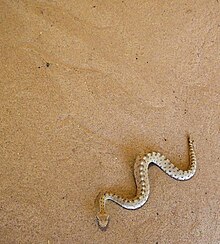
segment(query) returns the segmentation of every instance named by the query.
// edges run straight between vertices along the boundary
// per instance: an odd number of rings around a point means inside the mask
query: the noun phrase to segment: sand
[[[0,244],[21,243],[159,243],[220,243],[220,175],[219,171],[220,133],[219,123],[220,119],[220,1],[199,0],[195,1],[134,1],[130,0],[118,1],[53,1],[1,0],[0,5],[0,138]],[[107,231],[103,232],[98,228],[95,217],[97,210],[97,196],[101,190],[112,190],[127,197],[135,195],[135,184],[133,178],[133,161],[140,152],[158,151],[164,154],[178,167],[186,170],[188,163],[187,134],[191,134],[195,141],[195,148],[199,164],[196,176],[186,183],[173,180],[156,167],[150,167],[150,178],[151,192],[149,200],[141,209],[134,211],[125,210],[113,203],[108,203],[107,208],[111,218]]]

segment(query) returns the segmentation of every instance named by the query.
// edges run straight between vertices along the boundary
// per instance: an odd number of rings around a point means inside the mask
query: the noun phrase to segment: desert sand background
[[[0,243],[6,244],[17,243],[115,243],[220,243],[220,172],[220,123],[220,2],[216,0],[178,1],[134,1],[130,0],[118,1],[86,1],[0,0],[0,7],[0,122]],[[195,142],[195,148],[199,164],[196,176],[186,183],[173,180],[155,166],[150,168],[150,178],[151,192],[149,200],[141,209],[134,211],[125,210],[113,203],[108,203],[107,207],[111,220],[107,231],[103,232],[98,228],[95,217],[97,210],[96,198],[99,192],[108,189],[128,197],[135,195],[135,184],[133,178],[133,161],[140,152],[158,151],[164,154],[178,167],[186,170],[188,162],[187,134],[191,134]]]

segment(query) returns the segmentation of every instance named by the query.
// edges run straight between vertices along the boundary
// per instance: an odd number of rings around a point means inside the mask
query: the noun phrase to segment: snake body
[[[190,164],[187,170],[183,171],[178,168],[173,164],[163,155],[158,152],[152,152],[147,154],[143,157],[137,156],[134,166],[134,175],[137,189],[136,192],[136,196],[132,198],[128,199],[118,195],[111,192],[106,192],[101,195],[99,199],[99,211],[97,215],[97,218],[99,226],[102,230],[106,230],[109,222],[109,216],[105,210],[105,205],[107,200],[110,200],[118,204],[122,207],[126,209],[133,209],[131,210],[137,209],[141,207],[145,204],[148,199],[150,191],[149,181],[148,174],[148,168],[151,163],[155,164],[160,168],[167,174],[173,178],[177,180],[183,181],[187,180],[191,178],[195,175],[196,169],[196,158],[194,149],[193,142],[190,138],[188,138],[189,148],[189,156]]]

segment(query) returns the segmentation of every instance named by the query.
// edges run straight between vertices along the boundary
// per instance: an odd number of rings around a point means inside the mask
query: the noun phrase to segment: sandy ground
[[[220,4],[218,0],[176,1],[128,1],[86,1],[0,0],[0,7],[0,164],[0,244],[21,243],[159,243],[220,243],[220,169],[220,123]],[[97,208],[96,197],[101,190],[109,189],[128,197],[135,195],[135,186],[132,174],[132,168],[135,157],[141,152],[154,150],[163,153],[178,167],[186,170],[188,163],[187,132],[193,136],[199,164],[197,175],[191,181],[181,182],[173,180],[156,167],[150,169],[151,194],[148,202],[138,211],[128,211],[111,202],[107,207],[111,220],[107,231],[103,232],[98,228],[95,218]]]

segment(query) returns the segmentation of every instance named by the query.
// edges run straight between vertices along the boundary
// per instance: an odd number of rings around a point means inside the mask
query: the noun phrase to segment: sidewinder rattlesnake
[[[106,213],[105,206],[107,200],[110,200],[118,204],[122,207],[126,209],[133,209],[131,210],[137,209],[143,206],[147,201],[149,196],[150,190],[148,174],[148,168],[151,163],[155,164],[159,167],[167,174],[173,178],[177,180],[183,181],[187,180],[191,178],[195,175],[196,169],[196,158],[193,143],[193,139],[192,141],[189,136],[188,140],[189,146],[189,156],[190,164],[187,170],[183,171],[178,168],[171,163],[169,159],[168,159],[163,155],[158,152],[152,152],[147,154],[143,157],[137,156],[134,166],[134,175],[137,189],[136,192],[136,196],[132,198],[128,199],[118,195],[111,192],[106,192],[101,195],[99,199],[99,211],[97,215],[98,224],[101,230],[106,230],[109,222],[109,215]]]

